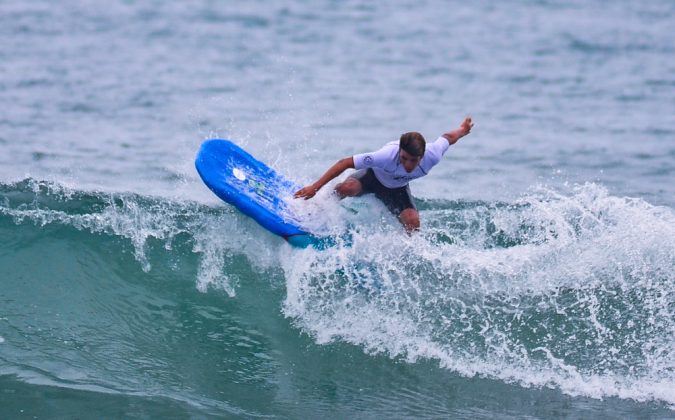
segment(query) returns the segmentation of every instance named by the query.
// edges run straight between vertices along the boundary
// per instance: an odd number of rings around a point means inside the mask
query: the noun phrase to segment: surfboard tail
[[[318,239],[312,235],[308,234],[300,234],[296,235],[292,235],[284,237],[288,243],[295,247],[300,248],[306,248],[310,246],[314,246]]]
[[[335,237],[329,236],[317,236],[310,234],[300,234],[296,235],[285,236],[284,239],[293,246],[299,248],[306,248],[310,246],[318,250],[324,250],[328,248],[336,246],[338,242]],[[344,243],[348,243],[351,244],[351,240]]]

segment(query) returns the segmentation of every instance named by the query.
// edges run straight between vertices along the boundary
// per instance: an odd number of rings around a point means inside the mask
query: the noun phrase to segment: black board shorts
[[[397,216],[404,210],[411,208],[417,210],[408,185],[397,188],[387,188],[378,180],[371,168],[358,170],[348,177],[358,180],[361,184],[362,188],[361,192],[358,196],[365,194],[372,193],[380,200],[381,200],[390,211]]]

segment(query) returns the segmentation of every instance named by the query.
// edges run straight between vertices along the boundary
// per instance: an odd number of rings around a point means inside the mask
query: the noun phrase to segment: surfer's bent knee
[[[417,210],[413,208],[408,208],[404,210],[399,214],[399,219],[404,226],[406,231],[410,232],[415,231],[420,229],[420,223],[419,214]]]
[[[359,195],[362,189],[362,185],[357,179],[349,177],[343,182],[335,186],[335,191],[340,198],[351,197]]]

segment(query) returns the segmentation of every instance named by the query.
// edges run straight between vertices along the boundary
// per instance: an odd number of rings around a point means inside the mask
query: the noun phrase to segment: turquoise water
[[[675,405],[675,211],[675,90],[672,34],[675,12],[673,2],[521,2],[512,4],[423,2],[321,2],[317,3],[201,2],[168,5],[160,2],[2,2],[0,9],[0,418],[141,417],[440,418],[607,417],[672,418]],[[367,197],[338,204],[325,190],[307,203],[292,203],[298,211],[321,212],[323,222],[351,238],[325,251],[294,249],[214,197],[200,181],[192,164],[200,143],[209,136],[230,138],[299,183],[309,182],[344,155],[371,150],[413,129],[430,139],[455,126],[469,113],[477,123],[473,133],[453,147],[430,175],[411,184],[423,220],[421,233],[408,238],[378,202]]]

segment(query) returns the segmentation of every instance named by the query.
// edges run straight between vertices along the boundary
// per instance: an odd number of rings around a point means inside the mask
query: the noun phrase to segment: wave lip
[[[29,222],[42,227],[51,226],[63,226],[90,233],[130,241],[134,256],[145,273],[153,268],[147,252],[158,247],[170,255],[178,244],[181,251],[199,255],[199,271],[196,281],[197,288],[202,292],[212,287],[224,290],[232,297],[236,294],[236,277],[229,275],[226,268],[234,255],[251,254],[256,262],[264,260],[255,256],[254,250],[262,245],[271,235],[254,237],[251,222],[228,206],[210,207],[190,201],[178,201],[127,193],[87,192],[74,190],[59,184],[32,179],[28,179],[13,183],[0,185],[0,216],[7,216],[17,225]]]

